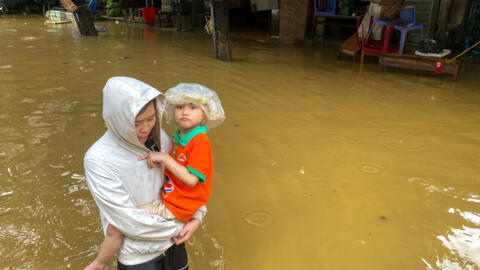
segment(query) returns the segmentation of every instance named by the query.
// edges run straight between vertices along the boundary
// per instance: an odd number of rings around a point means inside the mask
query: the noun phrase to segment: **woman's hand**
[[[201,222],[197,219],[192,219],[185,223],[183,228],[179,235],[175,237],[173,237],[173,241],[174,241],[176,245],[180,245],[182,243],[190,239],[201,224]]]
[[[82,270],[108,270],[109,268],[107,264],[104,264],[100,263],[95,260],[89,265]]]

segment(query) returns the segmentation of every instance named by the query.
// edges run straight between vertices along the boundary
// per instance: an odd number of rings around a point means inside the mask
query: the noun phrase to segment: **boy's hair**
[[[201,107],[206,117],[204,125],[208,128],[218,127],[224,120],[225,116],[224,111],[217,94],[212,90],[202,85],[191,83],[181,83],[165,92],[166,100],[165,118],[167,123],[171,125],[175,124],[173,109],[178,104],[191,103]]]

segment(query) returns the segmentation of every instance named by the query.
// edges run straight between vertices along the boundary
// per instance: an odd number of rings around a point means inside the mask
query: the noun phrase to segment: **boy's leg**
[[[101,246],[99,253],[94,261],[88,266],[84,270],[108,269],[108,265],[109,261],[120,248],[122,244],[123,240],[123,234],[119,231],[112,225],[108,225],[106,235],[104,240]]]
[[[169,210],[161,200],[156,200],[151,204],[151,208],[149,209],[149,213],[153,215],[158,215],[168,220],[172,220],[177,218],[169,211]]]
[[[152,203],[148,203],[150,204],[146,204],[138,206],[137,205],[137,209],[144,209],[148,212],[150,212],[150,210],[152,207]]]

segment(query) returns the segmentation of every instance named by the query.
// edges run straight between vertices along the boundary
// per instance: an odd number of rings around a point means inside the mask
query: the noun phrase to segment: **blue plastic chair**
[[[416,7],[413,5],[403,6],[400,12],[400,22],[394,26],[394,29],[401,31],[401,37],[399,47],[398,54],[402,54],[405,44],[408,32],[412,30],[420,29],[420,40],[423,40],[423,24],[416,24]]]
[[[318,5],[317,1],[319,0],[313,0],[314,6],[314,14],[317,15],[335,15],[336,12],[337,2],[336,0],[325,0],[327,3],[327,5],[325,9],[323,10],[319,10],[319,6],[318,8],[317,3]]]

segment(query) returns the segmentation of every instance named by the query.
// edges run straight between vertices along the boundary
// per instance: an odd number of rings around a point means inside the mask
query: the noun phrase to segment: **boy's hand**
[[[173,237],[173,240],[177,246],[184,242],[190,239],[198,228],[200,226],[201,222],[197,219],[192,219],[185,223],[183,228],[179,235],[175,237]]]
[[[148,166],[151,170],[151,168],[156,167],[155,163],[160,163],[164,162],[164,155],[166,155],[165,153],[159,152],[150,152],[138,158],[139,162],[141,160],[147,159]]]

